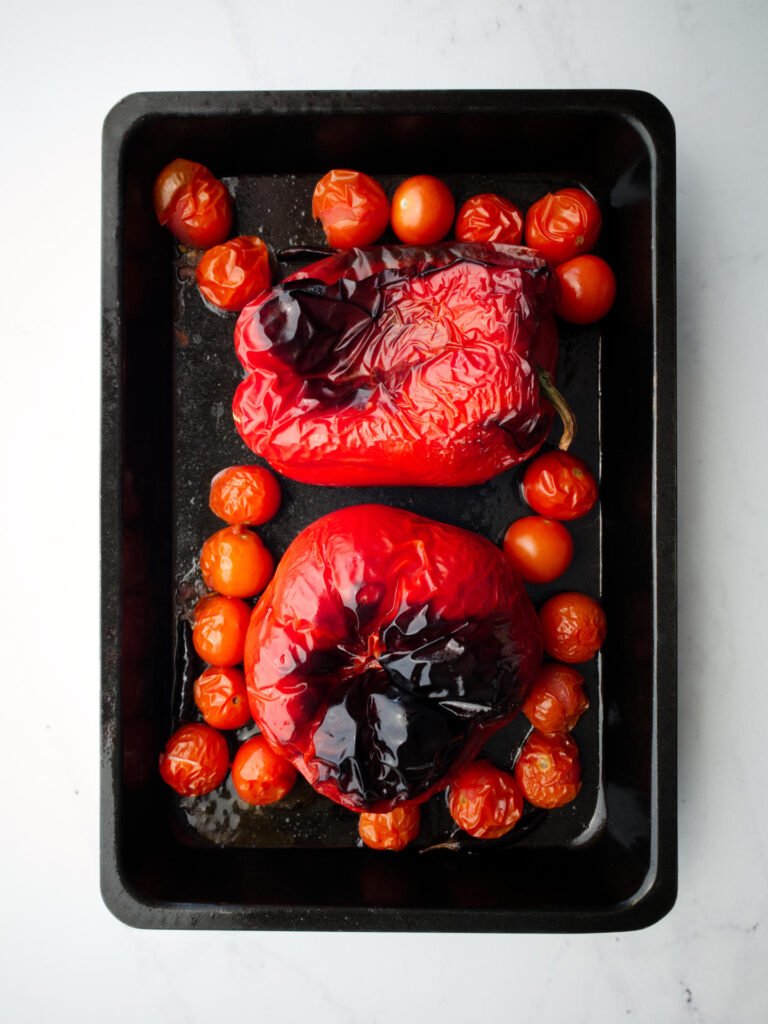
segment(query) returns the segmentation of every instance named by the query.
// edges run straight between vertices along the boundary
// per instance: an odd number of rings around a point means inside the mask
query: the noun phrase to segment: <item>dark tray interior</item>
[[[664,109],[643,94],[512,94],[295,96],[133,97],[109,117],[105,139],[105,454],[104,497],[105,698],[104,889],[109,906],[131,923],[153,925],[498,929],[633,927],[657,918],[674,899],[674,501],[674,351],[672,238],[660,231],[660,162],[671,159],[671,127]],[[245,808],[225,790],[207,800],[179,801],[158,781],[157,754],[176,721],[194,717],[188,690],[197,669],[177,600],[189,597],[199,543],[219,525],[206,507],[210,476],[227,464],[252,460],[231,424],[230,401],[241,370],[232,350],[233,317],[216,316],[203,306],[185,263],[151,215],[151,184],[160,166],[178,154],[199,159],[234,181],[239,231],[260,233],[275,247],[322,241],[307,212],[313,183],[329,166],[360,166],[390,184],[419,169],[444,176],[459,201],[478,190],[499,191],[526,206],[547,189],[580,182],[595,193],[606,215],[599,249],[615,268],[620,284],[617,306],[599,329],[561,328],[560,383],[578,413],[580,432],[573,450],[601,472],[601,510],[572,525],[577,555],[567,575],[548,588],[531,588],[534,601],[569,587],[604,596],[610,632],[600,663],[585,667],[591,707],[576,731],[584,768],[584,788],[573,805],[548,815],[534,815],[500,844],[475,843],[462,853],[410,851],[395,857],[355,848],[355,818],[299,784],[289,802],[268,809]],[[284,507],[261,532],[277,557],[306,523],[338,506],[380,500],[476,530],[497,542],[510,521],[524,513],[514,470],[481,487],[464,489],[318,488],[284,481]],[[450,823],[438,797],[431,804],[421,846],[448,836]],[[492,755],[502,764],[512,756],[522,731],[519,723],[494,741]],[[658,515],[660,476],[666,480],[665,516]],[[660,377],[669,405],[657,404]]]

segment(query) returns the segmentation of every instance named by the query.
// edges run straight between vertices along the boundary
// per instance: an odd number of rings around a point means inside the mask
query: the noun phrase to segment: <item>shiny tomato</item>
[[[583,461],[563,451],[553,451],[541,455],[532,461],[526,469],[522,482],[522,497],[537,513],[558,520],[572,520],[587,515],[598,499],[598,489],[595,479],[588,467]]]
[[[534,806],[547,809],[558,808],[572,801],[578,794],[581,788],[581,769],[578,747],[569,735],[546,735],[534,730],[526,741],[515,765],[514,774],[526,800]]]
[[[364,812],[359,815],[358,830],[360,837],[365,845],[375,850],[399,851],[403,849],[419,835],[421,818],[419,805],[404,803],[385,813]]]
[[[205,249],[223,242],[229,234],[233,219],[232,199],[225,186],[202,164],[178,158],[165,167],[156,178],[153,197],[156,215],[160,223],[168,228],[177,240],[187,247]]]
[[[389,202],[383,189],[375,180],[362,172],[340,169],[330,171],[318,181],[313,194],[312,215],[315,220],[320,220],[329,245],[342,249],[370,245],[379,239],[386,229],[389,221]]]
[[[245,640],[251,613],[249,605],[237,598],[215,595],[211,595],[200,600],[194,610],[194,623],[192,637],[194,648],[201,659],[215,666],[232,666],[240,664],[243,660]]]
[[[260,525],[274,517],[280,505],[281,497],[280,487],[274,475],[267,469],[257,466],[233,466],[220,471],[211,482],[209,505],[215,515],[231,525]]]
[[[289,761],[274,752],[262,735],[258,735],[246,740],[236,752],[232,766],[232,783],[239,797],[247,803],[258,806],[276,803],[280,800],[292,789],[297,777],[297,772]]]
[[[448,792],[448,809],[455,823],[463,830],[475,838],[494,839],[505,835],[517,824],[523,812],[523,799],[518,785],[512,775],[499,769],[489,761],[481,759],[470,764],[460,772],[451,785]]]
[[[419,175],[403,181],[393,195],[391,216],[393,229],[398,238],[406,244],[427,245],[440,241],[448,233],[454,218],[455,204],[452,194],[444,182],[430,175]]]
[[[229,751],[227,743],[223,736],[208,725],[190,724],[180,728],[169,739],[159,759],[159,768],[162,779],[178,793],[185,796],[206,794],[217,788],[226,776],[229,765]]]
[[[490,192],[473,196],[462,205],[456,220],[455,237],[461,242],[492,242],[513,245],[520,245],[522,239],[523,229],[523,214],[511,201]]]
[[[536,516],[528,516],[513,522],[505,534],[503,548],[507,557],[526,582],[535,583],[550,582],[564,573],[571,564],[574,548],[570,533],[562,524],[552,519]]]
[[[582,325],[593,323],[605,316],[613,305],[616,293],[616,281],[613,272],[608,264],[599,257],[592,255],[581,255],[556,266],[555,272],[560,284],[559,293],[555,309],[558,316],[570,323]]]
[[[204,542],[201,552],[200,565],[204,583],[213,590],[228,597],[253,597],[264,589],[274,571],[274,561],[270,553],[256,533],[242,526],[227,526],[216,532]]]
[[[522,706],[522,711],[534,727],[543,733],[548,734],[568,732],[574,728],[580,717],[590,705],[584,691],[584,677],[573,668],[553,663],[547,663],[542,668],[537,678],[534,682]]]
[[[196,268],[196,278],[199,290],[206,300],[215,306],[224,310],[238,312],[262,291],[271,285],[271,275],[268,250],[263,241],[257,236],[240,236],[207,250]]]
[[[577,592],[564,592],[554,596],[545,602],[539,613],[544,649],[550,657],[566,663],[579,663],[587,661],[594,657],[603,644],[606,634],[606,619],[602,608],[598,602],[587,595]]]
[[[251,719],[243,670],[232,667],[212,667],[205,670],[195,681],[193,691],[194,702],[208,725],[220,729],[237,729],[247,724]]]
[[[533,204],[527,212],[525,223],[525,234],[526,244],[540,253],[551,263],[555,265],[591,250],[597,242],[602,222],[601,214],[597,203],[586,191],[574,188],[568,188],[557,192],[548,194]]]

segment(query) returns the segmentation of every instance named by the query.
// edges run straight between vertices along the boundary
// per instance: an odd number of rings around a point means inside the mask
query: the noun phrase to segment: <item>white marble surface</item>
[[[137,0],[125,2],[4,3],[0,20],[0,171],[0,451],[3,500],[0,506],[0,701],[3,808],[0,854],[0,1018],[15,1022],[203,1022],[240,1010],[261,1023],[507,1020],[558,1022],[756,1022],[768,1019],[768,828],[765,807],[768,687],[762,650],[766,580],[766,296],[768,4],[741,0],[633,0],[381,3]],[[669,106],[677,122],[679,167],[680,559],[680,896],[675,910],[659,925],[638,934],[559,937],[141,933],[120,925],[102,906],[98,889],[98,605],[99,255],[100,127],[107,109],[124,94],[141,89],[474,87],[631,87],[652,90]]]

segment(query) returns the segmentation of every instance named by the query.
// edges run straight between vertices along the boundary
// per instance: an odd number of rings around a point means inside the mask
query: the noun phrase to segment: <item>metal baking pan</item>
[[[103,160],[102,689],[102,891],[108,907],[123,921],[141,927],[499,931],[594,931],[646,927],[668,912],[676,896],[675,239],[674,126],[663,104],[644,92],[517,92],[136,94],[116,105],[105,122]],[[421,843],[397,856],[357,848],[354,818],[300,783],[288,803],[244,813],[227,790],[197,801],[178,800],[159,780],[156,757],[171,729],[194,713],[188,692],[197,669],[182,609],[193,595],[195,559],[202,540],[219,525],[206,507],[208,481],[224,465],[252,460],[233,428],[229,408],[240,370],[232,348],[233,318],[213,315],[201,302],[186,262],[154,219],[150,195],[155,174],[176,155],[201,161],[226,180],[236,197],[236,233],[260,233],[276,249],[324,241],[308,214],[313,183],[331,166],[355,166],[374,174],[387,188],[411,173],[432,172],[447,180],[459,202],[477,191],[499,191],[524,206],[548,190],[580,183],[596,196],[605,216],[599,249],[618,273],[617,306],[599,327],[562,329],[559,380],[580,421],[574,449],[601,474],[601,507],[572,525],[577,555],[567,575],[548,587],[531,588],[535,602],[569,587],[602,596],[610,627],[600,659],[585,669],[591,706],[575,732],[582,754],[585,784],[575,803],[555,813],[531,815],[505,841],[426,851],[446,827],[444,807],[433,797]],[[497,542],[510,521],[525,512],[514,471],[477,488],[323,488],[283,481],[283,509],[260,533],[278,557],[300,529],[334,507],[367,502],[385,502],[478,531]],[[493,740],[492,754],[501,764],[513,757],[521,732],[515,724]]]

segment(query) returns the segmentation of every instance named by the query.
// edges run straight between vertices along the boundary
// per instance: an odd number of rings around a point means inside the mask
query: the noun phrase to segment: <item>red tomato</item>
[[[398,238],[406,244],[427,245],[437,242],[444,238],[450,229],[455,214],[455,202],[449,189],[441,180],[429,175],[419,175],[403,181],[393,195],[391,216],[393,229]]]
[[[572,738],[566,735],[546,735],[534,730],[526,741],[515,765],[514,774],[526,800],[534,806],[547,809],[558,808],[572,801],[578,794],[581,788],[581,770],[578,747]]]
[[[157,177],[154,188],[154,199],[155,211],[160,223],[168,227],[177,240],[187,247],[205,249],[223,242],[229,233],[232,222],[232,200],[225,186],[202,164],[178,158],[163,169]]]
[[[455,237],[462,242],[493,242],[512,245],[518,245],[522,242],[523,218],[521,211],[510,201],[494,194],[485,193],[471,197],[462,206],[456,219]]]
[[[548,734],[568,732],[574,728],[583,712],[590,706],[583,688],[584,680],[580,673],[569,667],[553,663],[546,663],[542,668],[539,675],[533,684],[522,706],[522,710],[533,726],[541,732]]]
[[[386,813],[378,813],[364,812],[359,815],[358,829],[360,837],[366,846],[378,850],[399,851],[403,849],[419,835],[421,818],[419,806],[405,803]]]
[[[226,776],[229,765],[229,752],[227,743],[223,736],[207,725],[191,724],[180,728],[169,739],[159,759],[159,768],[162,779],[178,793],[185,796],[206,794],[217,788]]]
[[[556,314],[568,322],[581,325],[593,323],[606,315],[613,305],[616,293],[616,281],[613,272],[608,264],[599,257],[592,255],[582,255],[566,261],[555,268],[555,272],[560,284],[559,294],[556,306]]]
[[[193,695],[195,704],[208,725],[220,729],[237,729],[247,724],[251,719],[244,676],[242,670],[232,667],[212,667],[205,670],[194,683]]]
[[[523,810],[523,797],[513,776],[494,766],[491,762],[481,759],[470,764],[460,772],[451,785],[448,792],[448,807],[452,818],[459,827],[475,838],[494,839],[505,835],[518,823]]]
[[[538,516],[528,516],[513,522],[505,534],[503,548],[507,557],[526,582],[535,583],[550,582],[564,573],[571,564],[574,550],[572,538],[567,529],[555,520]]]
[[[314,191],[312,205],[312,215],[315,220],[320,220],[329,245],[342,249],[369,245],[377,241],[386,229],[389,221],[389,202],[383,189],[375,180],[362,172],[336,169],[327,173],[317,184]]]
[[[604,642],[606,633],[605,615],[599,602],[580,592],[564,592],[554,596],[545,602],[539,613],[544,649],[550,657],[566,663],[579,663],[587,661],[594,657]]]
[[[267,469],[257,466],[232,466],[221,471],[212,479],[209,500],[210,507],[216,516],[231,525],[259,525],[265,523],[275,515],[279,507],[281,498],[280,487],[274,475]]]
[[[527,212],[525,223],[525,234],[526,244],[540,253],[552,264],[558,264],[582,253],[588,252],[595,246],[600,231],[602,220],[598,205],[587,192],[575,188],[569,188],[548,194],[533,204]]]
[[[538,513],[559,520],[572,520],[587,515],[598,499],[598,489],[594,476],[583,461],[563,451],[552,451],[539,456],[530,463],[525,472],[522,482],[523,499]]]
[[[215,306],[224,310],[238,312],[262,291],[271,285],[271,277],[268,249],[258,236],[240,236],[208,250],[201,259],[196,270],[196,278],[199,289],[204,298]]]
[[[202,660],[216,666],[235,666],[243,661],[245,639],[252,609],[243,601],[237,598],[216,595],[212,595],[199,601],[194,609],[193,646]]]
[[[212,590],[229,597],[252,597],[264,589],[274,571],[274,560],[258,535],[242,526],[227,526],[216,532],[204,542],[201,552],[200,565],[204,581]]]
[[[274,752],[262,735],[258,735],[246,740],[237,751],[232,766],[232,783],[239,797],[247,803],[258,806],[271,804],[279,801],[291,790],[298,774],[289,761]]]

